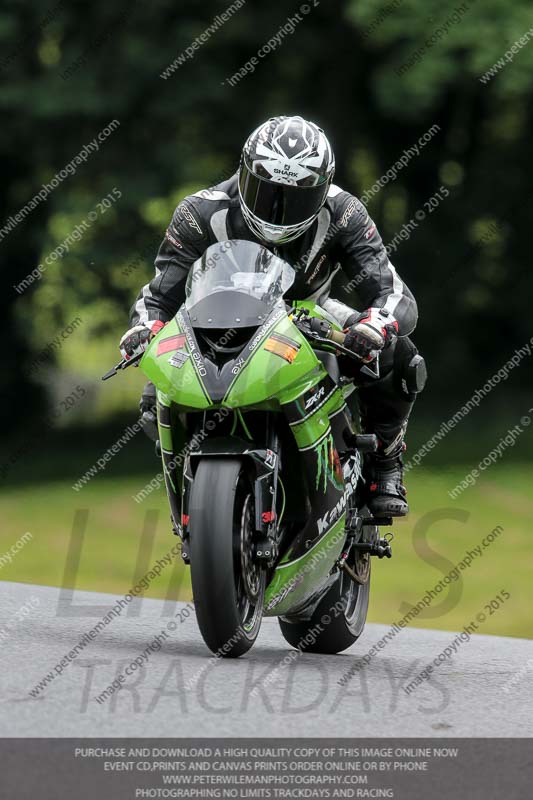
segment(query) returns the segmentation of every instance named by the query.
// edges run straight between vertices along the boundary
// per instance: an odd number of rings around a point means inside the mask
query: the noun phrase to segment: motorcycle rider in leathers
[[[125,359],[144,351],[153,335],[174,316],[185,298],[185,283],[190,267],[212,243],[232,239],[244,239],[260,243],[294,267],[297,278],[286,296],[287,301],[313,299],[347,332],[345,344],[359,359],[340,358],[342,373],[356,380],[362,431],[378,436],[378,451],[367,455],[364,469],[368,507],[375,517],[402,516],[408,512],[405,489],[402,483],[402,453],[407,422],[416,397],[426,381],[425,364],[409,337],[418,322],[415,298],[392,266],[381,238],[364,205],[356,197],[332,183],[335,166],[331,145],[320,127],[297,116],[272,118],[255,130],[245,143],[238,172],[217,186],[186,197],[175,210],[155,261],[155,277],[141,290],[131,312],[131,327],[119,343]],[[362,313],[329,296],[333,276],[340,268],[346,277],[346,291],[356,295]],[[149,383],[142,394],[141,411],[153,414],[155,403],[155,387]]]

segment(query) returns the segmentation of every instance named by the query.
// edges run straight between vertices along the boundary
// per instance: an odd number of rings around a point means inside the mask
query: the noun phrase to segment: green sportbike
[[[183,562],[190,565],[194,604],[199,628],[207,646],[218,656],[237,657],[249,650],[259,634],[262,616],[277,616],[284,639],[297,649],[332,654],[352,646],[364,629],[369,599],[371,556],[391,557],[390,534],[381,539],[379,525],[391,525],[391,519],[373,519],[363,503],[362,453],[377,448],[375,436],[358,434],[347,399],[356,386],[340,373],[337,354],[356,356],[343,347],[344,336],[333,319],[312,300],[287,304],[284,298],[295,278],[294,268],[258,244],[242,240],[214,243],[189,270],[185,302],[173,319],[154,337],[144,354],[118,364],[103,379],[136,362],[156,387],[160,449],[174,533],[181,537]]]

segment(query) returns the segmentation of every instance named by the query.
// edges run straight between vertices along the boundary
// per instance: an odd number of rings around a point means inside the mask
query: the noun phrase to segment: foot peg
[[[362,521],[363,526],[376,526],[380,527],[383,526],[387,527],[393,525],[393,517],[391,516],[389,517],[372,517],[366,518]]]
[[[381,559],[385,557],[392,558],[391,542],[393,538],[393,533],[388,533],[384,538],[380,538],[377,542],[371,543],[362,542],[356,543],[353,546],[359,554],[367,553],[371,556],[377,557]]]

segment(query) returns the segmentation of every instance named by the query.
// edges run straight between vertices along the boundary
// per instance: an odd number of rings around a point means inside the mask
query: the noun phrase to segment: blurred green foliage
[[[145,511],[130,498],[159,468],[146,442],[136,441],[79,495],[70,487],[133,419],[144,377],[135,369],[103,385],[99,376],[118,360],[117,344],[136,294],[153,273],[153,259],[175,206],[184,195],[227,178],[237,168],[240,149],[248,133],[264,119],[279,113],[300,113],[323,125],[337,155],[337,183],[361,196],[434,124],[441,129],[401,171],[369,200],[369,209],[387,243],[443,185],[451,192],[395,251],[391,258],[419,301],[420,321],[414,339],[429,363],[430,381],[414,414],[409,453],[413,453],[533,335],[530,312],[533,289],[529,238],[533,208],[529,177],[533,143],[533,40],[524,46],[485,84],[480,79],[533,25],[530,0],[348,0],[310,0],[309,11],[273,52],[233,88],[227,82],[301,7],[276,0],[266,4],[249,1],[165,81],[159,75],[229,6],[228,0],[154,0],[148,3],[107,3],[102,0],[5,0],[0,15],[0,150],[3,166],[0,199],[0,257],[3,281],[0,303],[4,348],[0,384],[0,409],[7,439],[28,442],[29,452],[12,467],[2,506],[2,553],[28,528],[37,536],[0,578],[60,584],[73,513],[81,505],[92,509],[78,587],[119,592],[128,591]],[[508,461],[530,461],[530,434],[524,436],[458,503],[472,513],[468,527],[441,525],[431,533],[431,544],[453,562],[482,535],[501,522],[506,535],[468,575],[461,604],[438,620],[419,620],[423,626],[459,628],[503,587],[512,592],[513,599],[483,632],[531,636],[529,605],[521,601],[529,587],[531,492],[531,469]],[[394,561],[375,568],[371,619],[391,622],[401,601],[414,602],[442,574],[414,557],[411,536],[415,522],[428,511],[454,504],[446,494],[470,468],[437,466],[469,459],[474,467],[531,405],[532,370],[528,357],[408,477],[413,515],[399,525]],[[121,124],[73,174],[68,176],[7,234],[5,224],[114,119]],[[14,289],[66,239],[115,187],[122,195],[21,295]],[[40,420],[79,384],[85,389],[84,399],[58,421],[58,430],[46,437],[39,430]],[[165,554],[171,541],[163,492],[152,498],[161,513],[153,556]],[[65,338],[62,334],[77,317],[83,321]],[[164,581],[153,588],[158,597],[165,593]],[[34,366],[44,351],[50,360]],[[342,281],[337,292],[346,301]]]
[[[533,44],[526,45],[485,85],[479,79],[531,26],[528,0],[466,0],[461,5],[430,0],[342,0],[336,4],[312,2],[290,35],[234,88],[225,82],[300,10],[277,0],[261,7],[249,1],[223,25],[166,81],[159,76],[226,7],[226,3],[156,0],[149,4],[110,5],[98,0],[77,3],[7,0],[0,16],[1,73],[0,105],[4,121],[0,136],[4,164],[0,211],[0,228],[114,118],[121,124],[77,170],[63,182],[0,242],[5,288],[0,301],[8,338],[0,389],[1,409],[15,418],[15,427],[43,407],[42,375],[26,375],[33,358],[78,314],[85,322],[54,355],[59,371],[48,373],[48,397],[79,380],[91,388],[91,405],[71,419],[97,420],[134,402],[141,381],[135,375],[106,387],[103,396],[97,378],[116,359],[115,343],[127,324],[127,311],[140,287],[150,278],[154,256],[175,205],[187,193],[217,182],[236,168],[242,142],[253,127],[273,113],[301,113],[322,123],[336,148],[338,183],[361,195],[433,124],[441,130],[369,203],[386,243],[443,184],[451,193],[395,252],[393,260],[419,300],[421,316],[416,341],[429,360],[432,379],[424,400],[433,409],[461,400],[532,335],[528,311],[533,279],[529,264],[529,221],[533,211],[529,180]],[[41,263],[115,186],[123,195],[20,297],[13,288]],[[521,367],[521,388],[531,385],[531,370]],[[419,54],[404,73],[400,67]],[[512,406],[512,384],[505,388]]]

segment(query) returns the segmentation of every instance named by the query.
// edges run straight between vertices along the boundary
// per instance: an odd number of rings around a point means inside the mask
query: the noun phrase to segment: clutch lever
[[[125,369],[138,363],[143,357],[144,353],[141,353],[129,359],[121,359],[121,361],[104,375],[101,379],[103,381],[107,380],[112,377],[116,375],[119,370]]]

